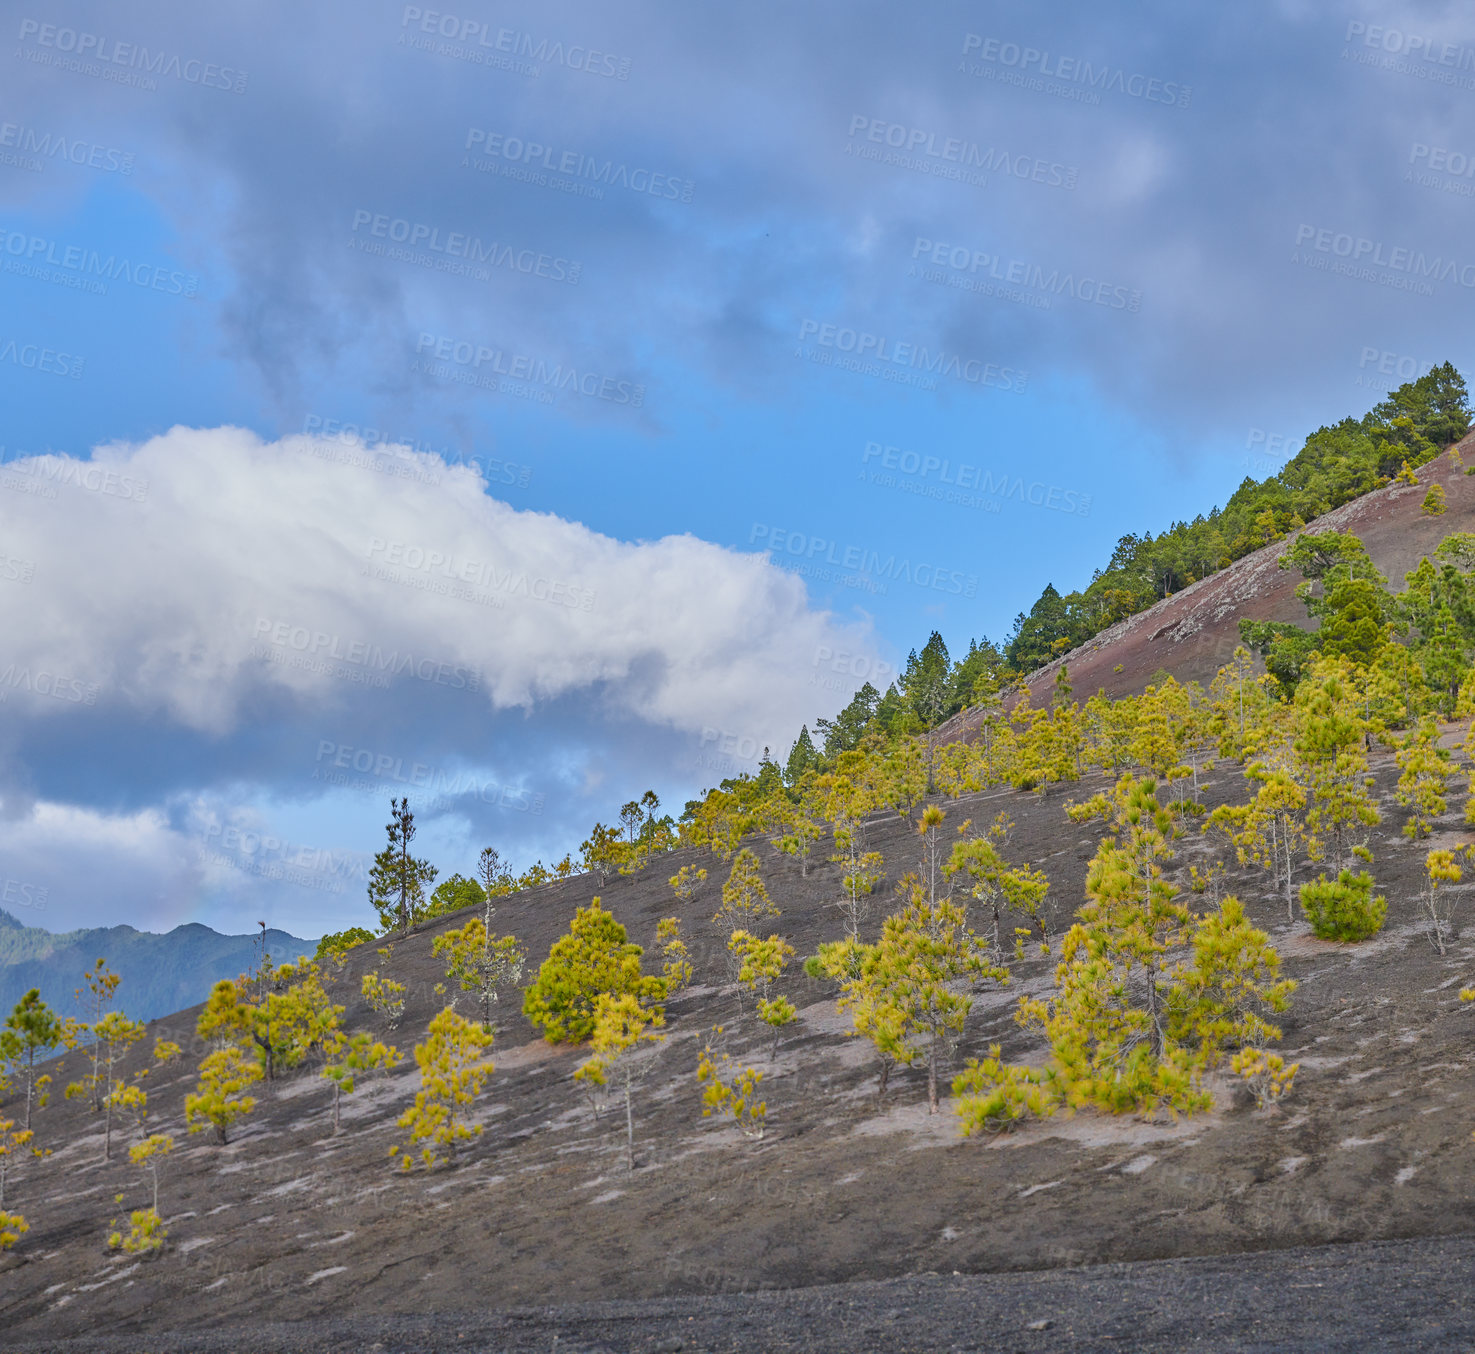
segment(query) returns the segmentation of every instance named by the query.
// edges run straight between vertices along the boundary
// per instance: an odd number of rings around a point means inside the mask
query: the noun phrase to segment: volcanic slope
[[[1183,684],[1196,680],[1206,687],[1240,643],[1238,619],[1289,622],[1315,628],[1294,589],[1303,580],[1297,570],[1280,568],[1278,562],[1301,531],[1238,559],[1223,569],[1106,628],[1081,645],[1031,673],[1027,680],[1035,705],[1048,703],[1061,665],[1066,666],[1076,698],[1083,701],[1101,689],[1111,698],[1140,693],[1159,671],[1169,673]],[[1395,593],[1404,587],[1404,576],[1453,532],[1475,530],[1475,476],[1467,476],[1459,461],[1448,451],[1416,469],[1417,485],[1394,483],[1361,496],[1309,522],[1303,532],[1340,531],[1356,534]],[[941,727],[944,740],[970,737],[977,729],[980,711],[964,710]],[[1424,514],[1421,504],[1435,482],[1445,488],[1447,507],[1443,515]],[[1472,432],[1452,449],[1475,466],[1475,436]]]
[[[596,892],[650,955],[659,918],[679,914],[692,946],[697,986],[669,1002],[667,1035],[636,1095],[637,1169],[624,1168],[624,1112],[612,1102],[597,1121],[571,1075],[586,1053],[540,1040],[510,998],[502,1005],[491,1079],[471,1118],[485,1129],[450,1170],[401,1172],[392,1158],[399,1116],[420,1084],[413,1060],[389,1076],[362,1078],[333,1135],[330,1087],[312,1068],[255,1088],[260,1102],[223,1147],[184,1130],[183,1102],[203,1047],[193,1034],[198,1007],[154,1022],[125,1076],[160,1035],[185,1046],[186,1060],[149,1075],[150,1130],[177,1135],[159,1191],[169,1247],[149,1262],[106,1252],[108,1220],[149,1203],[146,1182],[119,1147],[103,1162],[101,1124],[81,1100],[55,1101],[35,1118],[39,1144],[53,1154],[13,1170],[4,1197],[32,1229],[0,1263],[0,1341],[41,1343],[109,1331],[97,1348],[138,1347],[137,1336],[354,1314],[483,1313],[522,1305],[728,1293],[938,1273],[976,1274],[1171,1257],[1214,1256],[1334,1241],[1443,1236],[1475,1232],[1475,1010],[1456,995],[1475,980],[1475,931],[1466,926],[1449,955],[1438,956],[1421,933],[1414,901],[1426,849],[1467,842],[1461,794],[1417,847],[1401,838],[1391,753],[1372,754],[1384,816],[1371,841],[1389,911],[1384,932],[1359,946],[1320,942],[1271,895],[1264,874],[1231,870],[1230,881],[1298,981],[1280,1049],[1302,1069],[1282,1107],[1262,1111],[1221,1077],[1212,1111],[1166,1123],[1080,1112],[989,1140],[962,1139],[951,1107],[928,1116],[924,1071],[901,1071],[878,1103],[876,1060],[836,1008],[832,989],[793,969],[780,986],[801,1012],[770,1062],[766,1029],[738,1009],[713,915],[724,868],[715,857],[682,850],[600,890],[588,875],[502,900],[493,924],[525,942],[535,964]],[[1084,870],[1100,834],[1067,819],[1064,798],[998,790],[946,802],[946,832],[1006,809],[1018,823],[1007,852],[1050,875],[1049,928],[1058,937],[1083,897]],[[470,914],[433,922],[395,946],[384,972],[409,986],[407,1010],[393,1031],[358,998],[360,975],[382,963],[373,944],[355,950],[335,990],[347,1023],[411,1048],[444,1000],[432,940]],[[840,933],[838,866],[798,863],[756,841],[781,931],[801,957]],[[769,1131],[759,1143],[702,1114],[697,1054],[709,1037],[763,1072]],[[1044,1046],[1012,1019],[1018,995],[1048,989],[1055,957],[1016,963],[1010,988],[979,990],[953,1068],[999,1041],[1008,1060],[1041,1060]],[[894,814],[871,821],[866,845],[883,853],[890,878],[877,889],[867,934],[875,934],[895,880],[919,860],[915,827]],[[1202,778],[1207,805],[1245,798],[1241,768],[1227,762]],[[712,875],[692,905],[678,905],[665,879],[685,863],[704,865]],[[1180,881],[1208,848],[1192,831],[1171,863]],[[59,1085],[81,1070],[75,1052],[51,1070]],[[1081,799],[1106,783],[1093,775],[1069,790]]]

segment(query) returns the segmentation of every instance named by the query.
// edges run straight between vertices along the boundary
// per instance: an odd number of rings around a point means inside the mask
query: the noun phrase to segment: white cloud
[[[346,444],[295,436],[267,444],[240,428],[176,429],[143,444],[100,447],[90,462],[52,455],[11,463],[7,472],[56,488],[56,497],[15,496],[5,551],[35,565],[33,582],[0,589],[1,681],[12,709],[58,719],[91,699],[113,719],[135,716],[217,736],[240,729],[255,698],[285,691],[332,709],[348,690],[388,680],[410,697],[442,687],[499,710],[588,695],[612,713],[688,734],[710,727],[740,731],[779,747],[815,712],[814,655],[824,647],[872,652],[870,633],[810,607],[802,581],[754,556],[679,535],[637,544],[619,541],[552,514],[518,510],[489,497],[474,470],[405,451],[392,458],[410,477],[342,464]],[[60,678],[62,695],[32,693]]]

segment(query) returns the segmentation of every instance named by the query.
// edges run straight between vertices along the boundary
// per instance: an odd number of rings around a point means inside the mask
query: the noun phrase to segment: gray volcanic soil
[[[150,1076],[151,1128],[179,1136],[160,1191],[170,1248],[148,1263],[106,1253],[107,1220],[147,1201],[146,1183],[121,1150],[102,1164],[100,1125],[81,1103],[57,1101],[36,1120],[49,1161],[25,1164],[6,1192],[33,1230],[0,1265],[0,1341],[35,1343],[91,1334],[178,1331],[252,1332],[252,1348],[337,1348],[320,1324],[269,1339],[259,1324],[333,1317],[472,1313],[478,1339],[491,1338],[489,1310],[692,1294],[704,1301],[653,1315],[788,1312],[770,1331],[761,1315],[745,1347],[778,1347],[814,1295],[717,1300],[716,1295],[939,1274],[972,1275],[1475,1232],[1475,1011],[1458,1003],[1458,987],[1475,981],[1475,931],[1441,959],[1421,935],[1414,901],[1426,849],[1401,838],[1391,755],[1374,755],[1385,804],[1373,871],[1390,904],[1386,931],[1359,947],[1316,941],[1253,872],[1231,879],[1299,982],[1281,1048],[1302,1070],[1283,1108],[1259,1112],[1226,1080],[1212,1112],[1167,1124],[1081,1113],[987,1141],[961,1139],[953,1114],[927,1115],[924,1071],[901,1072],[881,1105],[868,1044],[849,1037],[830,990],[796,973],[784,986],[802,1012],[772,1064],[750,1014],[740,1020],[711,916],[721,864],[686,917],[700,985],[668,1006],[669,1035],[637,1097],[638,1170],[624,1169],[622,1112],[594,1119],[570,1075],[585,1053],[539,1041],[513,1003],[504,1003],[492,1077],[474,1117],[487,1128],[453,1169],[403,1175],[389,1159],[396,1117],[419,1084],[413,1063],[345,1101],[343,1134],[331,1135],[330,1088],[312,1069],[259,1089],[260,1105],[224,1148],[184,1132],[182,1105],[199,1051],[189,1010],[150,1026],[193,1052],[186,1066]],[[694,854],[679,852],[640,878],[596,889],[588,876],[503,901],[496,924],[525,940],[536,962],[596,890],[636,940],[652,946],[657,919],[679,910],[664,880]],[[946,830],[1007,807],[1018,823],[1009,851],[1049,872],[1056,934],[1076,908],[1098,831],[1068,822],[1059,790],[1048,799],[1001,790],[949,804]],[[694,1072],[702,1037],[720,1021],[733,1051],[764,1070],[770,1132],[759,1144],[702,1115]],[[836,866],[799,867],[762,846],[764,870],[785,933],[801,957],[838,932]],[[1011,1059],[1042,1057],[1044,1047],[1012,1021],[1017,994],[1048,988],[1053,959],[1019,964],[1010,990],[980,992],[953,1067],[998,1039]],[[441,1002],[430,943],[447,918],[397,945],[390,973],[411,985],[411,1003],[393,1039],[407,1052]],[[976,1290],[1023,1316],[1025,1284],[1046,1285],[1041,1317],[1083,1289],[1063,1273],[965,1284],[945,1278],[939,1293],[963,1312]],[[917,861],[913,830],[894,817],[877,820],[867,835],[895,878]],[[349,1026],[388,1033],[357,997],[358,975],[379,960],[363,946],[338,992]],[[908,1310],[919,1281],[854,1291],[867,1318]],[[1470,1246],[1377,1252],[1415,1270],[1442,1254],[1469,1279]],[[1227,764],[1204,782],[1207,802],[1244,798],[1239,768]],[[1346,1279],[1347,1302],[1365,1293],[1370,1313],[1402,1310],[1386,1291]],[[1432,844],[1469,841],[1457,795]],[[1278,1284],[1291,1262],[1273,1257],[1230,1267]],[[410,1321],[385,1348],[431,1348],[425,1328]],[[567,1319],[589,1341],[596,1327],[552,1312],[540,1317],[543,1343]],[[889,1329],[858,1344],[942,1348]],[[1179,841],[1178,865],[1204,859],[1197,836]],[[438,1348],[461,1321],[437,1316]],[[869,930],[892,904],[881,886]],[[1098,776],[1070,789],[1080,799],[1104,783]],[[687,1348],[729,1348],[709,1332]],[[1134,1317],[1124,1336],[1150,1348]],[[1158,1281],[1121,1278],[1124,1293]]]

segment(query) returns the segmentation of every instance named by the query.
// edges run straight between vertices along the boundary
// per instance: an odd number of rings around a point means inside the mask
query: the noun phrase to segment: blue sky
[[[447,875],[495,843],[521,865],[576,849],[590,824],[651,785],[674,807],[892,670],[936,627],[957,651],[974,635],[1000,638],[1046,583],[1081,585],[1123,532],[1157,529],[1223,501],[1245,475],[1271,473],[1315,426],[1366,410],[1388,388],[1447,358],[1464,368],[1475,282],[1475,26],[1454,6],[1280,6],[1199,14],[1174,6],[896,6],[470,5],[454,9],[370,3],[11,7],[0,105],[0,816],[0,904],[31,924],[280,925],[307,936],[365,919],[362,876],[394,792],[420,803],[421,844]]]

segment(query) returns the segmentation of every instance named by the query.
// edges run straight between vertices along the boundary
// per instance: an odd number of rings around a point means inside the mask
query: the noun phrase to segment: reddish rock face
[[[1295,538],[1289,537],[1242,558],[1225,569],[1100,632],[1085,644],[1036,671],[1028,681],[1034,704],[1048,703],[1060,665],[1065,663],[1076,699],[1082,701],[1102,689],[1112,698],[1139,693],[1161,669],[1183,683],[1197,680],[1206,687],[1239,644],[1238,619],[1308,623],[1305,608],[1294,593],[1302,575],[1277,563]],[[1444,454],[1416,470],[1418,485],[1392,485],[1360,497],[1312,521],[1304,530],[1314,533],[1333,530],[1356,534],[1395,591],[1402,589],[1404,577],[1450,533],[1475,529],[1475,476],[1468,476]],[[977,715],[966,710],[944,725],[945,738],[970,738],[977,728]],[[1423,500],[1434,482],[1443,485],[1448,503],[1445,514],[1429,517],[1422,512]],[[1468,465],[1475,465],[1474,432],[1457,445]]]

